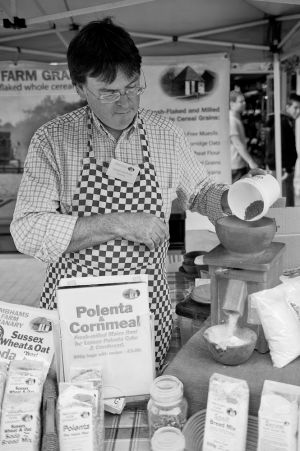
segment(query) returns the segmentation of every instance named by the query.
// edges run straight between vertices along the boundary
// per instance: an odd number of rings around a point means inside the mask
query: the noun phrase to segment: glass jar
[[[153,436],[151,440],[151,451],[185,451],[185,438],[182,432],[177,428],[172,427],[168,425],[167,427],[163,427],[154,432]]]
[[[150,389],[150,399],[147,407],[148,413],[149,433],[151,438],[157,429],[167,426],[171,426],[181,430],[186,422],[187,418],[187,402],[183,395],[183,384],[177,377],[169,375],[163,375],[158,377],[154,380]]]

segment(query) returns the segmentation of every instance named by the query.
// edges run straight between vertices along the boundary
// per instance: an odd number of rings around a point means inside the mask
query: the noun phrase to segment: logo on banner
[[[168,69],[161,78],[161,86],[164,92],[171,97],[181,98],[185,100],[191,99],[191,100],[203,97],[212,92],[216,84],[216,73],[206,69],[199,71],[188,65],[178,72],[178,68],[173,67]]]

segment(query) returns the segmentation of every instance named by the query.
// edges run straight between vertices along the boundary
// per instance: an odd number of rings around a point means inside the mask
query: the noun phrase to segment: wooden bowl
[[[264,252],[270,245],[276,232],[276,221],[272,218],[264,217],[257,221],[244,221],[232,215],[231,216],[223,217],[218,219],[215,225],[216,233],[222,245],[230,252],[237,254],[258,254]]]
[[[215,338],[222,336],[224,328],[224,323],[219,325],[215,325],[208,328],[203,332],[203,337],[206,343],[207,347],[213,358],[215,360],[225,365],[238,365],[247,361],[251,356],[255,348],[257,340],[257,334],[252,329],[244,327],[237,329],[232,337],[234,339],[226,339],[221,346],[219,339],[215,341]],[[227,342],[229,344],[223,344]]]

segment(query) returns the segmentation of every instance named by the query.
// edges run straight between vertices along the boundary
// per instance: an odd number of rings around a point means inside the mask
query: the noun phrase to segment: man
[[[298,155],[296,147],[295,130],[295,121],[300,115],[300,96],[292,93],[288,98],[285,110],[281,115],[281,150],[282,172],[282,194],[286,199],[286,206],[295,206],[294,191],[294,180],[295,166]],[[269,131],[266,150],[266,158],[265,162],[268,169],[275,171],[275,138],[274,115],[271,115],[267,123],[267,130]]]
[[[247,143],[243,124],[240,116],[245,109],[246,104],[245,99],[242,93],[237,91],[231,91],[229,100],[230,106],[229,116],[230,136],[231,164],[232,181],[233,183],[249,172],[249,168],[254,169],[258,167],[257,163],[253,159],[247,149]]]
[[[48,263],[46,279],[41,299],[41,307],[51,309],[56,307],[56,288],[61,277],[115,275],[119,274],[148,273],[150,308],[155,316],[155,342],[157,367],[162,364],[169,346],[172,328],[172,317],[166,273],[166,261],[169,235],[168,226],[172,201],[177,196],[181,207],[207,215],[213,223],[228,210],[227,197],[228,186],[214,183],[192,152],[183,132],[170,121],[150,111],[139,109],[140,97],[146,86],[141,69],[141,56],[129,34],[109,19],[86,24],[71,42],[67,54],[69,70],[74,85],[80,97],[88,102],[86,106],[52,120],[37,130],[30,144],[11,228],[11,233],[19,251]]]

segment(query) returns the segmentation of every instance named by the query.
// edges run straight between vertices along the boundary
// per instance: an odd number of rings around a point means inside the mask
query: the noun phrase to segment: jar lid
[[[182,432],[178,429],[170,426],[159,428],[159,429],[155,431],[151,440],[151,447],[152,451],[184,451],[185,447],[185,438]]]
[[[150,395],[156,402],[161,403],[172,403],[178,401],[183,395],[183,385],[181,381],[175,376],[169,375],[163,375],[156,378],[153,382],[150,389]]]

